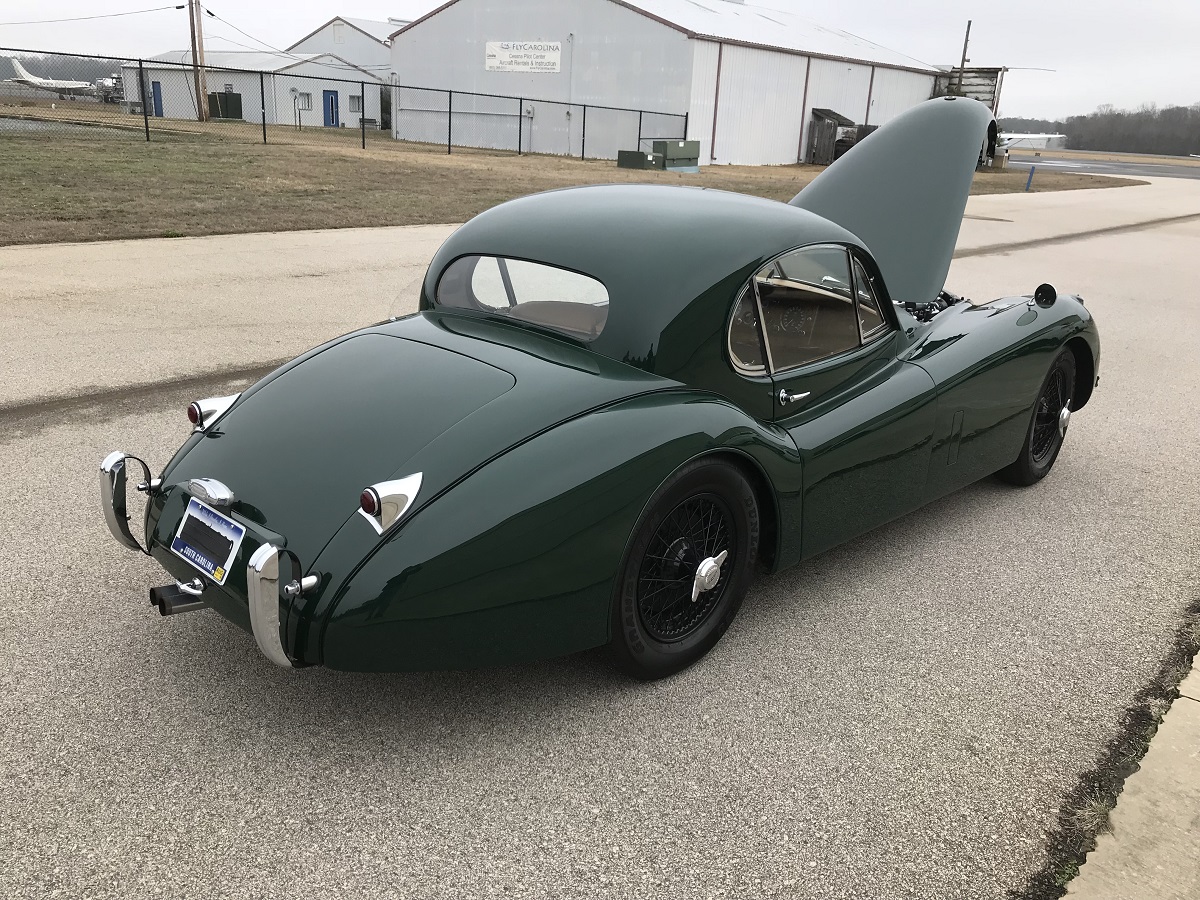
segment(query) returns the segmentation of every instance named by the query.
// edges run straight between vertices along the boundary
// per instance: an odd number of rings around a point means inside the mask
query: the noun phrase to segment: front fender
[[[785,432],[757,422],[728,402],[696,392],[679,391],[642,396],[578,417],[533,438],[483,467],[419,511],[371,555],[336,592],[318,647],[324,664],[337,669],[386,670],[465,668],[496,665],[575,652],[607,643],[613,587],[630,534],[649,497],[680,465],[702,454],[722,451],[740,455],[763,473],[777,493],[799,496],[800,475],[796,452]]]

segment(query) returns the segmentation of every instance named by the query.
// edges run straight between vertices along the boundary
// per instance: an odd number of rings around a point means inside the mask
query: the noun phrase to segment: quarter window
[[[862,262],[855,257],[853,264],[858,304],[858,313],[864,342],[883,330],[886,325],[872,279],[867,272]]]
[[[747,288],[742,294],[735,308],[729,332],[729,351],[736,366],[749,374],[761,374],[765,372],[766,366],[758,314],[753,291]]]

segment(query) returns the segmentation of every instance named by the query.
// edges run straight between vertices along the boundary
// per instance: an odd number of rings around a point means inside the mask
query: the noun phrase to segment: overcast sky
[[[848,31],[931,64],[958,63],[967,18],[974,19],[969,57],[974,65],[1013,67],[1005,81],[1001,115],[1054,118],[1091,111],[1104,102],[1128,108],[1151,102],[1160,106],[1200,104],[1200,1],[1191,0],[1012,0],[975,3],[958,0],[848,0],[832,3],[809,0],[760,0],[759,5],[796,11],[824,25]],[[172,4],[172,0],[1,0],[0,5],[0,46],[120,56],[145,56],[188,47],[187,11],[171,9],[112,19],[42,25],[15,25],[3,23],[140,10]],[[258,40],[284,48],[337,14],[382,20],[422,4],[422,0],[343,0],[279,0],[206,0],[205,6]],[[211,49],[244,49],[228,42],[255,43],[226,24],[208,18],[205,29]]]

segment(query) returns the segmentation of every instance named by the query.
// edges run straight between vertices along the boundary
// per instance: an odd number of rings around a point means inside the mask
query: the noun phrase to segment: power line
[[[79,17],[42,20],[19,21],[13,22],[0,22],[0,26],[32,25],[37,24],[52,24],[122,17],[173,9],[177,10],[185,8],[186,4],[166,6],[141,10]]]
[[[311,62],[311,56],[299,56],[287,50],[283,50],[257,38],[243,30],[231,22],[218,15],[206,6],[201,6],[204,12],[248,38],[277,54],[301,62]],[[376,69],[385,70],[391,67],[385,65],[365,66],[343,65],[343,64],[323,62],[319,64],[325,67],[350,71],[356,71]],[[231,43],[237,43],[227,38],[223,38]]]

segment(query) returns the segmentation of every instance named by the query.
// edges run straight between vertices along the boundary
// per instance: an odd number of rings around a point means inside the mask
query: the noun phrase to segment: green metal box
[[[657,154],[661,153],[664,159],[666,168],[697,165],[699,156],[699,141],[677,140],[669,141],[652,141],[653,152]]]
[[[624,151],[618,151],[617,165],[621,168],[642,169],[661,169],[665,167],[662,155],[658,153],[648,153],[641,151]]]

